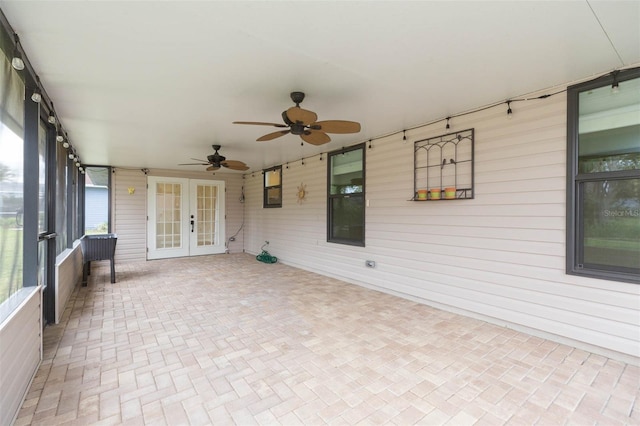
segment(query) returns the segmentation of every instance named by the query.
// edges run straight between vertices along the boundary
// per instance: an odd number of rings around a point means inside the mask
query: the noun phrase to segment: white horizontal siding
[[[245,249],[256,254],[265,240],[271,241],[267,249],[285,263],[445,308],[564,340],[596,350],[638,358],[640,354],[640,291],[637,285],[574,276],[565,274],[566,178],[566,95],[559,94],[550,98],[512,104],[513,118],[507,120],[505,108],[498,107],[451,119],[452,130],[446,131],[442,122],[407,131],[407,141],[402,140],[403,133],[374,140],[371,149],[366,149],[366,248],[326,243],[326,190],[327,162],[315,157],[283,168],[284,206],[279,209],[262,209],[262,175],[247,175],[245,213],[246,230]],[[413,202],[413,142],[468,128],[475,128],[475,200]],[[302,205],[295,201],[295,186],[305,183],[309,193]],[[365,260],[376,260],[376,269],[365,268]]]
[[[146,260],[146,176],[141,169],[126,169],[116,168],[113,175],[112,212],[112,231],[118,235],[115,257],[116,271],[117,264],[122,262],[141,261]],[[134,188],[134,193],[129,195],[129,188]]]
[[[83,270],[83,261],[81,248],[80,244],[75,244],[74,248],[66,250],[58,256],[56,260],[55,273],[56,290],[55,301],[55,324],[59,323],[73,291],[82,278]]]
[[[42,358],[41,317],[41,288],[23,289],[23,291],[31,290],[31,293],[24,302],[20,304],[7,320],[0,324],[0,340],[2,348],[0,352],[0,425],[9,425],[13,422],[24,399]]]

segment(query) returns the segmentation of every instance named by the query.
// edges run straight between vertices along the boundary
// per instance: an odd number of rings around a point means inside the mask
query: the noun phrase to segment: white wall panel
[[[11,425],[25,397],[32,380],[40,364],[42,357],[41,349],[42,345],[41,331],[42,327],[41,318],[41,288],[23,289],[32,292],[27,298],[11,315],[7,320],[0,324],[0,340],[2,348],[0,353],[0,425]]]
[[[283,167],[284,206],[279,209],[262,209],[262,178],[261,174],[246,175],[245,250],[256,255],[265,240],[271,241],[268,250],[282,262],[440,307],[571,343],[604,353],[637,360],[640,355],[640,289],[638,285],[574,276],[565,274],[566,95],[559,94],[551,98],[513,103],[514,118],[506,119],[506,108],[498,107],[452,119],[452,130],[446,131],[443,122],[406,131],[408,142],[403,142],[401,133],[375,140],[366,152],[366,248],[326,243],[326,194],[327,162],[315,157]],[[475,128],[475,199],[428,202],[409,202],[413,194],[413,142],[451,132]],[[306,183],[309,193],[302,205],[295,201],[295,187]],[[366,259],[375,260],[376,268],[365,268]]]
[[[55,321],[57,325],[60,322],[66,306],[74,289],[82,281],[83,267],[83,261],[81,247],[78,242],[72,249],[69,249],[60,254],[56,260],[55,275],[56,286],[55,307],[56,316]]]

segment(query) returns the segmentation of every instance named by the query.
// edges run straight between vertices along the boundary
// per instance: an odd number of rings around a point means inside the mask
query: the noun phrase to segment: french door
[[[224,181],[214,181],[182,178],[148,177],[148,259],[153,259],[223,253],[225,252],[225,190]]]

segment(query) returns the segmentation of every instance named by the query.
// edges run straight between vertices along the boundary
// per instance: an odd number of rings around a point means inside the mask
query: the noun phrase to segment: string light
[[[48,122],[51,124],[55,124],[56,122],[56,117],[55,115],[53,101],[51,104],[51,107],[48,118]]]
[[[24,70],[25,66],[24,59],[23,61],[22,56],[19,51],[19,46],[20,42],[17,33],[14,33],[15,46],[14,48],[13,57],[11,63],[13,68],[18,71]]]
[[[36,76],[36,86],[33,92],[31,97],[32,101],[36,103],[40,103],[42,100],[42,95],[40,91],[40,80],[38,76]]]
[[[407,130],[403,130],[403,143],[406,143],[407,142],[406,131]]]
[[[619,87],[618,76],[619,70],[618,70],[611,72],[612,78],[613,76],[613,81],[612,85],[611,90],[613,94],[617,94],[619,91]]]
[[[511,119],[513,115],[513,113],[511,107],[510,108],[511,100],[507,101],[507,107],[508,105],[507,114],[507,118]]]
[[[510,103],[513,102],[537,100],[541,100],[566,92],[566,88],[557,91],[529,98],[521,98],[498,102],[481,107],[461,113],[451,116],[446,117],[446,130],[451,129],[450,119],[465,116],[487,110],[507,103],[508,107],[507,113],[510,117],[514,112],[509,113],[510,107]],[[433,121],[421,124],[411,128],[402,130],[403,136],[403,141],[406,141],[406,131],[422,128],[435,124],[442,121],[442,117]],[[398,134],[401,131],[397,131],[389,133],[377,137],[374,139],[378,139]],[[617,85],[617,80],[614,76],[614,84],[611,85],[613,90]],[[345,154],[345,148],[343,147],[340,154]],[[302,164],[304,164],[304,158],[302,158]],[[289,168],[287,162],[285,168]],[[370,145],[373,138],[369,140]],[[303,142],[300,146],[304,146]]]
[[[372,147],[372,141],[373,140],[369,139],[369,143],[368,148],[371,149]]]

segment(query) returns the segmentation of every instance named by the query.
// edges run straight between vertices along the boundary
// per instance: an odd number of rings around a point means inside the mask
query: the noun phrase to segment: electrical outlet
[[[366,266],[370,268],[375,268],[376,264],[376,262],[372,260],[366,260],[365,263]]]

